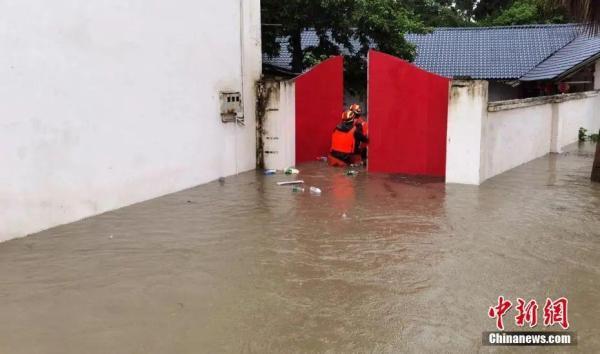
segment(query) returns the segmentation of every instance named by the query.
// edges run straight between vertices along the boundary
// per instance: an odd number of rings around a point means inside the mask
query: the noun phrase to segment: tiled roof
[[[292,55],[291,54],[288,47],[288,38],[280,38],[276,40],[280,45],[280,52],[278,56],[272,58],[266,55],[263,55],[263,62],[286,70],[291,70]],[[302,48],[305,49],[309,47],[318,45],[320,41],[316,34],[315,30],[308,30],[302,33]]]
[[[473,79],[538,80],[553,79],[600,53],[600,37],[588,37],[580,31],[581,26],[574,24],[552,24],[548,25],[533,25],[494,27],[438,28],[431,33],[422,35],[416,34],[407,34],[406,39],[417,46],[417,54],[414,64],[426,70],[448,77],[469,77]],[[281,47],[281,54],[275,58],[263,57],[265,63],[291,71],[291,56],[287,47],[287,39],[280,39]],[[303,48],[318,45],[319,40],[314,30],[306,30],[302,36]],[[344,48],[342,52],[347,54],[348,50]]]
[[[597,59],[600,54],[600,37],[590,37],[584,34],[578,37],[570,43],[565,46],[520,78],[523,81],[531,81],[553,79],[563,75],[581,64],[586,63],[591,60]]]
[[[423,35],[408,35],[406,39],[418,46],[415,64],[424,69],[448,77],[470,77],[474,79],[515,79],[519,78],[528,72],[538,64],[569,43],[577,37],[577,25],[533,25],[529,26],[489,27],[455,28],[443,28],[435,29],[432,33]]]
[[[280,44],[280,52],[278,56],[272,58],[266,55],[263,55],[263,62],[267,64],[287,70],[291,70],[292,55],[291,54],[288,47],[288,38],[280,38],[277,40]],[[315,30],[307,29],[301,34],[302,44],[302,48],[305,49],[310,47],[319,45],[320,41]],[[342,54],[347,55],[350,51],[346,48],[340,45],[337,46],[341,48]],[[350,41],[354,47],[358,47],[358,43],[355,39]]]

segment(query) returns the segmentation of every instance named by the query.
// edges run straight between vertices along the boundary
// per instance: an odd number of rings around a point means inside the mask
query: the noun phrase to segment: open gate
[[[344,88],[343,77],[343,58],[339,56],[328,59],[297,78],[295,82],[296,97],[295,104],[296,115],[295,120],[295,146],[296,164],[312,161],[321,156],[326,156],[330,148],[332,131],[339,122],[343,111]]]
[[[449,79],[423,70],[401,59],[380,52],[370,51],[369,56],[368,102],[369,136],[370,140],[368,170],[374,172],[397,173],[413,175],[444,177],[446,164],[446,145]]]

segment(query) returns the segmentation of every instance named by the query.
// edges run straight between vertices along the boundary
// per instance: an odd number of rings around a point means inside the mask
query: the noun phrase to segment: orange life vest
[[[343,153],[353,153],[355,146],[355,139],[354,135],[357,127],[353,127],[352,129],[346,132],[335,129],[332,135],[332,140],[331,149]]]

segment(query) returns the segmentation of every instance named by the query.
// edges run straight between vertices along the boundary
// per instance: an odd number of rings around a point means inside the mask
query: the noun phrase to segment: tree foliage
[[[345,54],[347,86],[359,95],[363,95],[366,84],[366,55],[371,48],[408,60],[414,60],[416,48],[405,39],[405,33],[425,33],[433,27],[469,25],[463,12],[455,7],[452,0],[287,0],[262,0],[263,50],[270,57],[279,55],[282,39],[292,57],[292,71],[298,73],[333,55]],[[301,34],[307,29],[314,29],[319,39],[319,45],[302,48]]]
[[[446,27],[469,26],[475,25],[469,20],[469,13],[454,0],[404,0],[403,3],[414,12],[423,23],[429,27]],[[472,6],[472,0],[466,0]]]
[[[319,1],[305,0],[291,0],[287,1],[275,0],[262,0],[263,34],[263,48],[266,54],[272,56],[279,55],[280,45],[277,38],[288,38],[288,48],[292,56],[292,67],[295,72],[301,72],[303,68],[304,55],[309,53],[315,56],[319,56],[324,53],[331,54],[337,54],[339,50],[333,41],[343,45],[348,45],[350,38],[350,21],[344,14],[352,10],[353,0],[323,0]],[[314,28],[321,40],[320,46],[305,49],[301,48],[301,34],[307,28]]]
[[[529,24],[558,23],[563,23],[569,20],[565,7],[562,5],[561,0],[457,0],[455,3],[456,8],[463,14],[465,18],[473,24],[479,26],[491,26]]]
[[[484,0],[476,1],[468,0],[461,3],[460,2],[460,6],[465,6],[469,8],[468,12],[471,19],[472,18],[474,22],[479,24],[483,20],[497,17],[503,10],[509,7],[513,2],[513,0]]]
[[[561,6],[542,0],[516,0],[506,7],[487,17],[480,20],[478,23],[482,25],[495,26],[534,24],[565,23],[568,19],[565,9]]]
[[[341,54],[340,45],[348,50],[349,58],[357,60],[365,56],[371,46],[386,52],[409,60],[415,57],[414,47],[405,40],[404,33],[423,33],[428,29],[421,19],[401,2],[392,0],[262,0],[263,42],[264,50],[267,55],[274,56],[279,54],[280,44],[276,38],[287,38],[288,48],[292,55],[292,71],[300,72],[316,59],[333,55]],[[314,29],[321,42],[315,47],[301,48],[301,33],[308,28]]]
[[[292,71],[299,73],[333,55],[345,54],[346,58],[346,79],[349,86],[364,91],[366,76],[366,56],[369,49],[373,48],[407,60],[413,60],[415,56],[415,47],[405,40],[405,33],[424,33],[435,27],[514,25],[540,23],[562,23],[570,20],[562,3],[575,3],[564,0],[284,0],[262,0],[263,38],[263,51],[270,56],[278,56],[281,49],[281,38],[292,57]],[[301,35],[307,29],[314,29],[319,39],[319,44],[303,48]]]

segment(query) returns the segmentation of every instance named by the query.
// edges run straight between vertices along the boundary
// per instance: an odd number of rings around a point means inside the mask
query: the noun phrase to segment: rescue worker
[[[355,125],[361,129],[364,136],[368,138],[368,123],[364,118],[362,112],[361,106],[357,104],[352,104],[348,109],[355,114]],[[355,153],[361,156],[363,163],[365,163],[367,158],[367,150],[368,142],[362,142],[358,144],[357,143],[355,149]]]
[[[341,161],[347,165],[352,164],[355,160],[355,156],[356,146],[362,143],[368,143],[368,139],[362,132],[362,126],[355,126],[355,113],[351,111],[345,111],[342,116],[342,122],[337,125],[332,135],[331,156]]]

